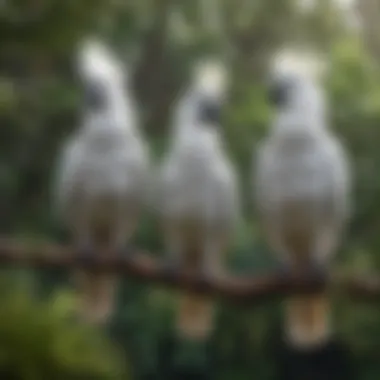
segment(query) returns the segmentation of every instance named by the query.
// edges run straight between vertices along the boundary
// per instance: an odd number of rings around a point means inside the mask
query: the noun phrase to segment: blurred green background
[[[68,238],[51,210],[51,187],[57,155],[63,141],[77,125],[80,102],[72,61],[77,41],[89,33],[98,33],[129,63],[131,81],[140,107],[142,127],[158,160],[166,145],[172,105],[180,88],[186,83],[192,63],[206,53],[225,59],[229,66],[232,84],[229,103],[225,113],[224,131],[228,149],[240,173],[246,214],[233,245],[228,266],[233,273],[261,273],[275,264],[260,238],[250,199],[248,177],[255,145],[266,131],[270,114],[263,86],[268,58],[283,43],[294,43],[316,48],[327,54],[330,64],[326,85],[329,91],[332,125],[350,151],[355,175],[355,205],[352,223],[335,265],[346,272],[376,271],[380,265],[380,177],[380,29],[380,5],[377,1],[363,0],[348,7],[347,2],[331,0],[305,1],[283,0],[8,0],[0,3],[0,233],[17,238],[47,239],[63,242]],[[114,318],[107,331],[96,331],[76,323],[72,316],[75,299],[65,273],[4,272],[0,289],[0,374],[4,373],[7,379],[169,379],[166,362],[170,353],[162,343],[171,335],[171,320],[175,303],[175,293],[136,281],[124,281]],[[212,342],[220,379],[271,379],[274,366],[269,342],[276,334],[281,316],[278,302],[270,302],[243,311],[228,304],[220,303],[216,332]],[[377,380],[380,376],[380,308],[373,304],[353,304],[342,297],[334,300],[337,331],[348,341],[355,354],[355,364],[362,380]],[[155,217],[147,213],[143,218],[135,243],[153,252],[163,251],[159,230]],[[184,360],[193,365],[198,359],[191,352],[191,347],[183,347]]]

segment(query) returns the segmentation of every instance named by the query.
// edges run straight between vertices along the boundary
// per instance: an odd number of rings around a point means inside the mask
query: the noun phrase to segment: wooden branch
[[[198,275],[182,271],[175,273],[164,270],[159,260],[144,252],[137,252],[130,255],[108,258],[97,257],[81,260],[72,248],[49,244],[33,244],[21,243],[5,239],[0,239],[0,265],[32,268],[46,270],[62,269],[66,270],[80,267],[92,271],[110,272],[136,279],[145,282],[150,282],[169,287],[220,297],[234,303],[242,303],[249,307],[273,298],[282,297],[292,294],[303,294],[316,292],[324,290],[327,286],[353,297],[365,300],[380,299],[380,277],[371,278],[367,276],[363,278],[356,277],[351,279],[338,276],[323,279],[314,277],[310,275],[296,276],[285,276],[279,272],[245,277],[227,275],[216,278],[202,279]]]

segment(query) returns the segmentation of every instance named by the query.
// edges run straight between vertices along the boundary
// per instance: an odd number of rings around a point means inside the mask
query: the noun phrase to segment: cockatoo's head
[[[90,39],[83,42],[79,48],[78,61],[78,67],[79,75],[83,83],[85,95],[85,101],[88,107],[92,109],[101,109],[107,105],[110,93],[115,89],[120,88],[124,82],[124,74],[122,65],[100,41],[95,39]]]
[[[227,80],[226,70],[220,63],[212,61],[201,61],[196,66],[193,73],[193,87],[197,101],[196,100],[198,120],[202,123],[209,124],[220,124],[221,111],[225,95]]]
[[[320,82],[324,69],[324,63],[315,57],[309,54],[292,52],[283,52],[275,57],[272,68],[270,78],[269,93],[270,101],[276,108],[283,109],[302,109],[306,112],[313,112],[318,109],[323,110],[324,106],[324,95],[321,87]]]

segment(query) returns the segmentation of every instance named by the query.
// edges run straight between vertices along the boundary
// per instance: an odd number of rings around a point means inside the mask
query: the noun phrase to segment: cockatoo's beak
[[[281,107],[285,105],[286,103],[288,98],[289,84],[286,80],[279,78],[275,79],[277,80],[272,80],[268,85],[268,94],[269,102],[275,106],[277,107]]]
[[[100,84],[93,81],[94,82],[86,83],[84,86],[84,94],[85,106],[90,109],[94,110],[98,110],[104,108],[106,103],[105,94],[104,90]]]
[[[201,104],[199,108],[199,120],[202,122],[207,124],[220,125],[221,119],[221,112],[222,108],[221,103],[215,100],[208,99]]]

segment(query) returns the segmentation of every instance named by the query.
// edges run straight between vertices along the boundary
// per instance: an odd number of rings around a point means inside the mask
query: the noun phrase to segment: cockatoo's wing
[[[351,194],[351,178],[347,156],[340,142],[331,136],[330,144],[326,143],[325,160],[325,169],[320,171],[324,177],[320,179],[326,183],[326,187],[324,192],[321,196],[321,210],[325,210],[324,222],[321,228],[320,238],[317,241],[318,246],[317,254],[323,261],[335,251],[342,238],[343,230],[347,223],[351,212],[351,206],[350,202]]]
[[[80,171],[80,163],[82,154],[81,147],[81,143],[76,136],[71,137],[65,145],[59,158],[56,172],[56,176],[53,184],[54,188],[53,193],[56,201],[54,202],[56,214],[67,221],[68,216],[71,215],[75,208],[74,202],[79,190],[80,180],[81,176]]]
[[[226,160],[223,166],[217,175],[216,178],[215,201],[216,212],[218,213],[218,219],[222,222],[226,229],[226,230],[231,232],[236,226],[240,219],[241,215],[238,178],[234,169],[231,163]]]

